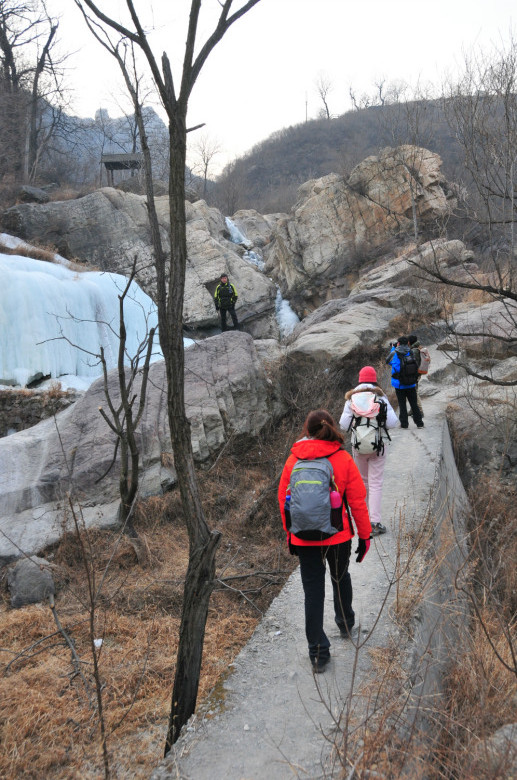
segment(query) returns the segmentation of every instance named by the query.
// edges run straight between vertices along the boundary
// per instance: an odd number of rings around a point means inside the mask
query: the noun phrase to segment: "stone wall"
[[[20,390],[0,390],[0,437],[4,437],[11,433],[20,431],[31,427],[69,406],[78,398],[79,393],[72,391],[65,392],[53,390],[45,392],[24,389]]]

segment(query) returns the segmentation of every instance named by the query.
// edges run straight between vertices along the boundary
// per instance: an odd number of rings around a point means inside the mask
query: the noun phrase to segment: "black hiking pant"
[[[333,591],[335,621],[341,632],[345,633],[351,629],[355,622],[355,614],[352,608],[352,598],[353,594],[351,579],[348,569],[351,551],[352,542],[348,541],[339,544],[320,546],[296,546],[300,563],[300,570],[305,599],[305,627],[310,659],[330,657],[330,642],[323,629],[326,562],[328,562]]]
[[[221,329],[223,332],[227,330],[227,325],[226,321],[227,317],[227,312],[229,312],[232,319],[233,325],[235,329],[239,329],[239,325],[234,305],[228,309],[222,308],[220,310],[221,325]]]
[[[408,428],[408,421],[407,402],[409,402],[415,424],[419,427],[423,422],[422,415],[418,405],[416,385],[410,388],[395,388],[399,409],[399,419],[402,427]]]

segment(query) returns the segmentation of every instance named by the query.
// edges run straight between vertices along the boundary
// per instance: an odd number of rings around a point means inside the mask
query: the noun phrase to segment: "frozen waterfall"
[[[283,299],[280,289],[277,284],[277,294],[275,304],[275,312],[281,338],[288,336],[299,322],[299,318],[291,308],[289,301]],[[252,243],[242,232],[229,217],[225,217],[225,221],[229,231],[232,243],[238,244],[244,246],[246,250],[243,256],[244,260],[253,265],[262,273],[265,269],[265,264],[259,251],[251,251]]]
[[[102,374],[102,369],[96,357],[103,345],[108,367],[115,368],[118,354],[119,308],[119,297],[128,282],[125,277],[114,273],[92,272],[77,272],[62,264],[37,260],[19,255],[0,254],[0,330],[1,334],[0,367],[0,384],[25,386],[35,379],[46,376],[61,381],[63,387],[86,388],[94,379]],[[157,325],[156,308],[151,298],[133,281],[125,300],[124,307],[127,336],[126,350],[129,357],[135,356],[142,341],[146,339],[149,329]],[[154,349],[154,360],[162,358],[157,340]]]
[[[300,321],[298,316],[292,309],[288,301],[283,298],[280,290],[277,286],[277,294],[275,304],[276,317],[280,332],[281,339],[289,335]]]
[[[237,244],[242,245],[248,250],[252,247],[252,242],[248,240],[235,224],[229,217],[225,217],[225,222],[230,234],[230,238],[231,242]]]

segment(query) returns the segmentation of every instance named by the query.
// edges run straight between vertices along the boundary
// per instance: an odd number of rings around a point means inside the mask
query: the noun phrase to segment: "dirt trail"
[[[373,540],[371,549],[362,564],[357,564],[353,555],[350,569],[354,591],[354,608],[360,628],[359,649],[353,683],[355,647],[352,641],[342,639],[333,620],[330,579],[327,574],[325,628],[331,642],[331,663],[324,674],[312,675],[304,631],[303,594],[298,570],[294,571],[283,590],[274,601],[246,647],[239,654],[229,674],[213,698],[209,715],[198,715],[163,763],[153,772],[151,780],[283,780],[289,778],[338,778],[342,770],[332,751],[337,722],[342,714],[343,704],[353,684],[355,689],[366,679],[371,665],[369,650],[386,645],[390,635],[397,637],[398,631],[389,615],[394,593],[387,588],[396,566],[397,540],[400,516],[408,526],[425,517],[438,465],[443,455],[442,436],[445,423],[444,411],[446,399],[441,392],[424,399],[425,429],[418,430],[411,421],[409,430],[393,430],[386,467],[383,497],[383,519],[389,532]],[[437,389],[426,379],[422,386],[422,395]],[[379,619],[379,609],[387,594],[386,602]],[[353,706],[362,706],[359,696]]]

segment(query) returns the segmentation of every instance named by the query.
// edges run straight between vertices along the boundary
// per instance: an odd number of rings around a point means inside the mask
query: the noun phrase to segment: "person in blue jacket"
[[[399,409],[400,428],[408,429],[408,419],[407,402],[409,402],[415,424],[419,429],[424,427],[422,416],[417,400],[417,390],[418,366],[411,351],[407,337],[401,336],[386,358],[386,363],[390,364],[392,370],[391,383],[396,392]],[[405,365],[403,358],[408,358],[410,362]]]

